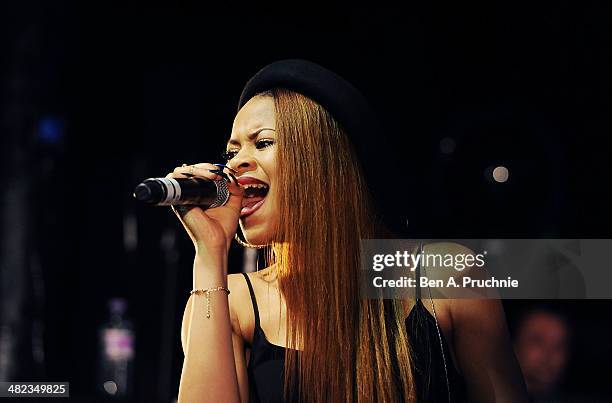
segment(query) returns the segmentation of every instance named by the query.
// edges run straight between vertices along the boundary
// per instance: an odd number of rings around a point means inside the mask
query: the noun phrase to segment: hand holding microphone
[[[152,205],[171,205],[173,209],[190,236],[196,250],[196,254],[216,259],[226,256],[230,245],[237,228],[240,213],[243,194],[243,189],[233,175],[234,170],[224,165],[207,163],[200,163],[192,165],[184,165],[176,168],[164,178],[151,178],[138,185],[134,192],[134,197],[139,200]],[[189,205],[188,209],[177,207]]]
[[[159,206],[196,205],[204,209],[218,207],[223,205],[229,200],[229,191],[227,187],[227,182],[230,178],[221,169],[233,170],[222,164],[213,164],[216,168],[210,172],[224,177],[218,180],[205,179],[194,177],[193,171],[197,165],[191,165],[183,164],[181,168],[188,167],[191,173],[185,174],[186,178],[173,178],[171,175],[164,178],[151,178],[147,179],[135,188],[133,196],[140,201],[152,205]]]

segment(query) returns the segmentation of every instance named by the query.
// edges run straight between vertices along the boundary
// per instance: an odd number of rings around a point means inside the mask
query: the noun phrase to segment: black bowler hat
[[[350,83],[335,73],[315,63],[298,59],[289,59],[275,62],[268,65],[255,74],[246,84],[240,97],[238,109],[242,108],[249,99],[261,92],[275,88],[285,88],[302,94],[315,101],[327,109],[346,131],[352,139],[358,134],[374,134],[369,130],[375,130],[376,118],[364,96]]]
[[[288,59],[274,62],[264,67],[248,81],[242,91],[238,105],[238,111],[253,97],[259,93],[275,88],[283,88],[297,92],[313,100],[323,106],[336,120],[346,132],[354,147],[363,169],[366,181],[381,211],[384,207],[387,222],[390,227],[401,228],[403,224],[398,224],[399,217],[391,212],[395,206],[383,197],[395,193],[388,190],[397,183],[393,179],[393,172],[386,172],[389,168],[393,169],[395,162],[392,150],[385,136],[383,127],[362,93],[346,80],[335,73],[315,63],[300,59]]]

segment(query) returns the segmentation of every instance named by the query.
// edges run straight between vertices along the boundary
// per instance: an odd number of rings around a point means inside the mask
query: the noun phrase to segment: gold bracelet
[[[205,293],[206,294],[207,304],[207,310],[206,317],[210,319],[210,309],[211,305],[210,298],[210,293],[216,291],[225,291],[228,295],[230,294],[230,290],[224,287],[220,286],[218,287],[202,289],[194,289],[190,291],[190,295],[201,293]]]

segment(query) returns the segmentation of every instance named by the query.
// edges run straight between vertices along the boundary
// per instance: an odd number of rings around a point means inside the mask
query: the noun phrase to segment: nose
[[[228,166],[235,170],[240,175],[246,172],[255,170],[257,165],[255,160],[252,156],[245,148],[241,150],[229,161]]]

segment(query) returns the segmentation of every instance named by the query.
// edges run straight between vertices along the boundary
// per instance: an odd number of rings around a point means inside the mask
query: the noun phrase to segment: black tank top
[[[467,401],[464,383],[460,375],[454,367],[448,346],[443,334],[439,328],[435,319],[424,306],[420,297],[420,290],[417,279],[416,302],[410,313],[405,320],[405,324],[413,352],[412,359],[412,367],[418,403],[451,403]],[[283,392],[285,348],[269,342],[260,325],[259,313],[253,287],[247,274],[243,273],[248,286],[254,311],[255,323],[250,356],[247,368],[249,387],[249,402],[254,403],[278,403],[283,402]],[[417,277],[420,271],[417,267]]]

